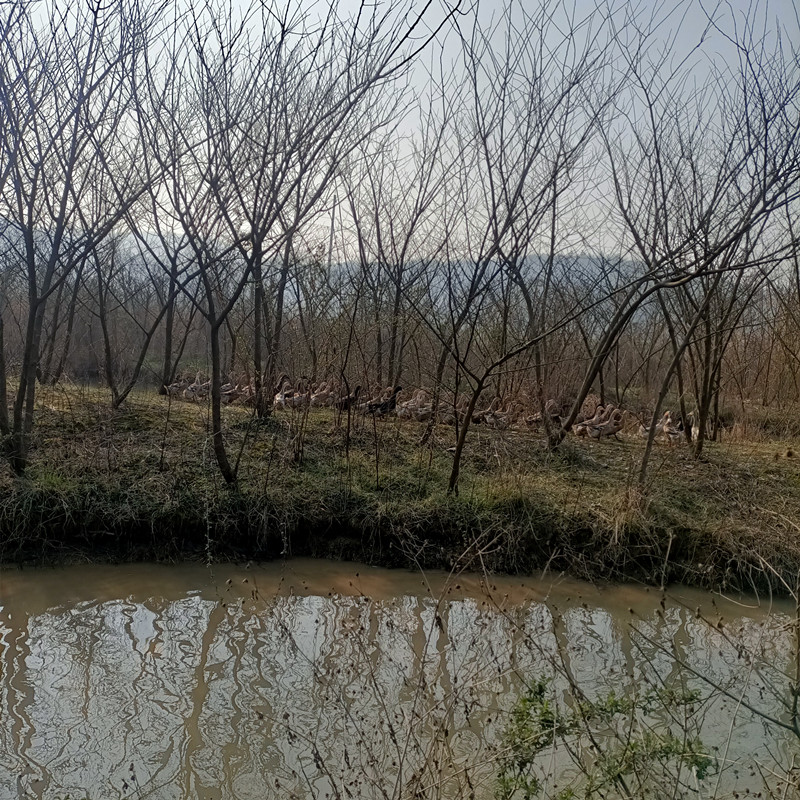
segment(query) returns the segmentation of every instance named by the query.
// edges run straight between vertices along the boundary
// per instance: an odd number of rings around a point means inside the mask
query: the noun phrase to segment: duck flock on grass
[[[275,411],[299,411],[315,408],[330,408],[340,412],[370,414],[377,418],[391,416],[418,422],[429,422],[436,415],[436,422],[452,425],[465,420],[470,400],[465,395],[454,402],[452,396],[442,395],[435,413],[433,392],[424,388],[407,390],[406,396],[401,395],[404,387],[396,385],[370,392],[357,384],[353,389],[334,380],[312,383],[302,380],[293,385],[288,375],[282,375],[271,402]],[[552,398],[546,403],[544,412],[531,410],[534,403],[527,396],[504,403],[500,397],[495,397],[483,408],[474,410],[471,417],[472,424],[499,430],[555,429],[561,426],[563,408]],[[630,413],[611,403],[601,404],[598,397],[590,394],[572,427],[572,432],[578,437],[598,440],[615,438],[626,428],[630,430]],[[183,379],[165,387],[168,396],[191,402],[205,401],[210,395],[211,381],[202,381],[199,372],[193,380]],[[237,384],[227,383],[221,386],[221,403],[255,406],[257,392],[252,384],[243,382]],[[671,412],[667,410],[655,427],[655,440],[674,444],[686,439],[683,423],[673,420]],[[640,422],[637,432],[645,439],[650,435],[650,427]],[[691,414],[687,424],[691,425]]]

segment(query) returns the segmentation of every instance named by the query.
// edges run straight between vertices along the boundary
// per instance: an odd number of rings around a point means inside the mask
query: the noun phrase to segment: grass
[[[389,566],[449,567],[469,564],[507,572],[564,571],[589,579],[635,579],[657,584],[676,580],[706,587],[784,591],[793,586],[800,567],[800,460],[792,457],[793,439],[770,440],[763,410],[757,437],[729,436],[708,446],[705,461],[696,461],[685,447],[657,447],[644,493],[634,483],[644,443],[633,434],[608,442],[568,440],[559,453],[547,453],[539,436],[526,431],[494,431],[475,425],[468,438],[458,498],[445,494],[455,431],[442,425],[429,446],[419,444],[421,427],[410,421],[354,418],[348,449],[345,428],[328,408],[307,414],[281,413],[259,423],[247,408],[224,408],[225,433],[231,461],[239,460],[239,485],[234,491],[222,483],[210,446],[208,409],[142,392],[132,395],[124,409],[113,411],[103,390],[69,387],[40,390],[31,466],[24,480],[13,476],[5,465],[0,470],[0,560],[5,562],[140,559],[258,559],[301,554],[357,559]]]

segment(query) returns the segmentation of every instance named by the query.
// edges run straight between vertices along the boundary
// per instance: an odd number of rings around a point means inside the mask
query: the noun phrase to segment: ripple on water
[[[509,714],[528,681],[540,674],[554,675],[554,686],[566,697],[569,674],[589,699],[654,680],[700,685],[691,670],[712,678],[717,688],[704,687],[702,738],[727,750],[726,787],[736,784],[732,769],[753,758],[781,757],[792,741],[749,717],[742,700],[779,717],[789,680],[781,672],[792,658],[789,607],[735,607],[709,595],[683,590],[662,601],[661,594],[630,587],[597,588],[569,580],[545,581],[417,574],[306,560],[258,567],[141,565],[0,573],[0,777],[0,798],[107,795],[110,786],[123,796],[239,798],[282,796],[322,797],[345,786],[353,796],[373,797],[399,786],[441,784],[442,796],[491,796]]]

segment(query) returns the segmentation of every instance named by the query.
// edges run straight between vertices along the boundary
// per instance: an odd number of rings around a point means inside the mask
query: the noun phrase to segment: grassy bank
[[[697,463],[684,447],[659,446],[652,462],[650,482],[644,495],[632,485],[644,443],[636,436],[623,434],[620,441],[569,441],[558,454],[547,453],[535,433],[474,428],[468,440],[459,497],[444,493],[452,461],[453,429],[441,426],[430,445],[419,445],[421,426],[410,421],[354,418],[350,429],[327,408],[306,415],[281,413],[259,425],[246,408],[225,408],[226,438],[232,460],[239,460],[240,486],[232,491],[220,480],[210,446],[207,408],[143,393],[133,397],[125,409],[112,412],[102,392],[81,388],[42,391],[31,468],[24,479],[15,478],[4,464],[0,472],[0,560],[6,563],[152,559],[267,559],[287,555],[334,556],[390,566],[453,567],[456,563],[512,572],[563,571],[589,579],[634,579],[656,584],[679,581],[697,585],[762,590],[794,582],[800,565],[800,458],[792,458],[791,442],[727,438],[709,446],[706,461]]]

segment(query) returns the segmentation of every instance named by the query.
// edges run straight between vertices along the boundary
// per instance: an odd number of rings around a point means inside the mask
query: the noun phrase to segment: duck
[[[585,419],[577,423],[573,427],[573,431],[577,437],[586,437],[590,428],[601,424],[605,421],[606,409],[603,405],[598,405],[595,410],[594,416],[589,419]]]
[[[240,396],[241,404],[251,407],[255,406],[256,394],[253,384],[245,383],[241,388]]]
[[[677,421],[677,429],[683,434],[687,441],[694,440],[696,434],[694,422],[694,413],[689,413]]]
[[[501,401],[499,396],[495,396],[488,407],[482,411],[474,413],[472,417],[472,424],[483,424],[487,423],[488,418],[492,417],[500,410]]]
[[[394,387],[390,397],[385,400],[370,402],[367,407],[368,412],[376,416],[384,416],[395,410],[397,405],[397,396],[403,387],[398,385]]]
[[[558,405],[554,399],[549,399],[545,405],[544,416],[540,410],[524,418],[525,425],[529,427],[539,427],[545,419],[549,419],[550,425],[557,428],[561,426],[562,419],[558,409]]]
[[[488,427],[500,430],[504,430],[513,425],[520,416],[521,412],[519,404],[512,402],[501,408],[491,411],[485,415],[484,422]]]
[[[402,419],[414,419],[416,407],[408,401],[397,404],[396,411],[397,416]]]
[[[313,407],[321,407],[329,405],[329,402],[333,394],[332,389],[326,381],[322,381],[312,392],[310,399],[310,405]]]
[[[291,409],[304,409],[310,406],[310,401],[312,394],[310,387],[304,391],[301,391],[302,387],[301,383],[295,390],[291,397],[287,398],[287,403]]]
[[[433,415],[433,408],[432,399],[426,389],[417,389],[413,394],[411,399],[397,404],[396,412],[398,417],[418,421],[426,421]]]
[[[418,407],[413,413],[413,418],[418,422],[425,422],[429,420],[433,417],[434,409],[432,403]]]
[[[163,385],[166,391],[166,395],[170,397],[177,397],[183,394],[183,393],[189,386],[189,379],[181,379],[168,385]]]
[[[655,432],[656,436],[663,433],[666,427],[671,426],[671,412],[667,410],[655,427]],[[639,428],[639,435],[643,438],[648,438],[651,427],[640,423]]]
[[[680,442],[684,435],[683,425],[681,421],[677,422],[673,421],[671,411],[667,410],[655,427],[655,437],[662,437],[669,444],[676,444]],[[650,433],[650,427],[640,424],[639,429],[639,435],[646,439]]]
[[[438,421],[443,424],[454,426],[457,421],[456,414],[451,404],[450,405],[442,406],[438,409]]]
[[[499,430],[504,430],[508,428],[513,421],[513,412],[503,411],[491,411],[485,414],[484,421],[487,427]]]
[[[346,411],[351,409],[356,406],[361,389],[361,385],[357,385],[351,394],[340,398],[334,401],[334,407],[340,411]]]
[[[681,423],[675,424],[670,417],[667,422],[662,427],[662,432],[668,444],[675,444],[679,443],[683,435],[682,425]]]
[[[194,382],[186,387],[183,391],[183,395],[185,399],[191,402],[196,402],[207,397],[210,387],[210,382],[200,382],[200,373],[198,372]]]
[[[274,396],[273,404],[276,409],[280,410],[288,407],[294,394],[292,387],[288,380],[285,380],[278,391]]]
[[[233,403],[241,397],[242,393],[240,385],[238,384],[232,387],[230,384],[227,384],[221,388],[221,402],[226,405]]]
[[[599,424],[587,427],[587,433],[589,437],[599,440],[604,437],[611,437],[618,438],[616,434],[621,431],[624,426],[624,412],[619,409],[614,409],[609,417]]]

